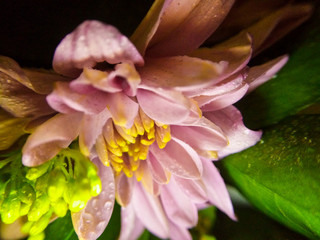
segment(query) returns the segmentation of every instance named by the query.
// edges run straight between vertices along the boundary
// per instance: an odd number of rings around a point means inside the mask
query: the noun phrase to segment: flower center
[[[123,171],[127,177],[132,177],[134,172],[138,169],[141,160],[146,160],[150,144],[151,146],[155,141],[160,149],[164,148],[171,138],[170,130],[170,126],[161,124],[156,122],[150,118],[140,109],[138,115],[137,115],[131,128],[125,128],[115,124],[110,118],[104,127],[103,135],[105,142],[105,148],[103,162],[106,166],[112,166],[116,173],[119,174]]]

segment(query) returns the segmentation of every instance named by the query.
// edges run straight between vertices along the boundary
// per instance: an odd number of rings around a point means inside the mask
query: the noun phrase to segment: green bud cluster
[[[56,217],[64,217],[69,209],[72,212],[77,212],[84,208],[90,198],[98,195],[101,191],[101,182],[98,176],[96,166],[76,149],[64,149],[55,157],[51,160],[39,166],[30,168],[21,165],[21,152],[10,153],[10,155],[0,155],[0,213],[2,222],[8,224],[12,223],[20,217],[26,216],[27,221],[22,228],[22,232],[29,234],[29,240],[40,240],[44,239],[44,231],[48,224]]]

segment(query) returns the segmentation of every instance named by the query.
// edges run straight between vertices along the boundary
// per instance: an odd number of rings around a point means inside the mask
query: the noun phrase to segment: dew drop
[[[111,201],[107,201],[104,205],[104,206],[108,211],[112,206],[112,202]]]

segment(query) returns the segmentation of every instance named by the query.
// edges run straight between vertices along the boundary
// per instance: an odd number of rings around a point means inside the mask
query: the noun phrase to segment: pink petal
[[[288,60],[288,56],[284,55],[268,62],[262,65],[250,68],[248,75],[245,82],[249,83],[249,88],[247,92],[248,93],[255,89],[262,84],[270,79],[285,65]]]
[[[170,239],[173,240],[192,240],[192,237],[189,231],[184,227],[179,225],[172,221],[170,221]]]
[[[82,69],[86,67],[94,67],[96,63],[105,61],[111,64],[116,64],[122,62],[130,62],[142,65],[143,63],[143,59],[133,44],[113,26],[107,25],[95,20],[88,20],[79,25],[74,31],[66,36],[61,42],[56,49],[53,61],[53,67],[55,71],[66,76],[74,77],[79,75]]]
[[[199,157],[197,153],[189,145],[182,141],[174,137],[167,143],[166,148],[160,149],[156,144],[152,144],[149,149],[156,158],[162,165],[165,168],[173,174],[185,178],[192,179],[196,179],[201,177],[202,171],[202,165]]]
[[[114,123],[120,126],[127,127],[125,128],[130,128],[133,124],[134,120],[138,113],[139,107],[139,105],[134,101],[126,95],[124,93],[118,92],[120,93],[115,93],[107,95],[105,99],[106,101],[106,105],[112,116]]]
[[[161,238],[169,238],[169,230],[168,221],[160,201],[159,198],[149,194],[145,192],[139,183],[135,185],[134,192],[132,197],[132,201],[136,214],[139,219],[148,230],[154,234]]]
[[[54,90],[51,94],[47,96],[47,100],[50,106],[54,109],[60,112],[65,113],[70,113],[78,111],[88,114],[95,114],[99,113],[106,108],[107,102],[106,98],[108,94],[97,90],[93,92],[86,94],[82,94],[72,91],[68,83],[62,82],[57,82],[55,86]]]
[[[213,62],[194,57],[182,56],[175,56],[177,57],[155,58],[150,58],[146,60],[146,65],[138,70],[142,79],[144,84],[153,85],[158,87],[169,88],[180,91],[188,91],[205,87],[218,82],[225,76],[226,62]]]
[[[116,176],[116,198],[118,203],[123,207],[127,207],[131,200],[132,195],[133,183],[133,178],[129,178],[123,173],[119,174],[121,175]]]
[[[160,198],[162,202],[165,211],[169,219],[176,224],[180,226],[187,227],[192,227],[196,225],[198,220],[198,214],[197,209],[195,205],[184,193],[175,182],[173,177],[168,184],[164,185],[161,190]]]
[[[176,176],[174,178],[177,184],[184,193],[195,203],[197,203],[197,204],[206,202],[208,200],[207,197],[206,188],[202,181],[198,180],[181,178]]]
[[[22,150],[23,155],[22,157],[22,161],[25,166],[34,166],[39,165],[49,160],[55,156],[61,149],[69,146],[73,140],[75,140],[79,133],[79,129],[83,114],[79,113],[74,114],[58,114],[39,126],[33,134],[29,136]]]
[[[251,57],[252,51],[252,41],[250,35],[240,35],[215,46],[212,48],[200,48],[192,52],[191,56],[196,57],[218,63],[222,61],[227,63],[227,66],[223,74],[224,78],[226,78],[241,70],[246,66],[249,61]]]
[[[144,229],[144,227],[142,223],[136,215],[134,211],[133,204],[130,204],[125,207],[121,207],[121,230],[119,240],[135,240],[139,238],[139,237],[142,233]]]
[[[108,110],[106,109],[100,113],[96,115],[84,115],[81,125],[79,136],[79,146],[81,151],[84,155],[89,157],[90,155],[91,150],[97,139],[100,134],[102,134],[102,130],[106,122],[111,116]]]
[[[238,101],[246,94],[249,87],[244,81],[241,86],[239,88],[231,90],[230,92],[217,96],[211,96],[206,98],[207,102],[205,105],[201,106],[201,110],[204,112],[211,111],[215,111],[229,106],[237,102]]]
[[[241,151],[245,149],[254,145],[260,140],[262,133],[261,131],[253,131],[245,127],[243,123],[241,113],[234,106],[230,106],[226,108],[218,111],[210,112],[205,113],[205,116],[210,120],[219,126],[227,136],[229,141],[229,145],[223,149],[218,152],[219,157],[221,158],[230,154]]]
[[[165,10],[159,28],[159,40],[156,33],[147,51],[148,56],[158,57],[167,56],[183,55],[189,53],[193,50],[198,48],[217,28],[221,23],[228,13],[233,4],[234,1],[230,0],[224,2],[215,0],[203,0],[199,1],[178,1],[172,1],[170,5]],[[182,12],[180,17],[180,8]],[[176,18],[178,20],[171,20]]]
[[[170,129],[172,135],[193,147],[205,150],[219,150],[227,145],[227,140],[224,134],[218,126],[214,124],[206,118],[202,117],[196,122],[190,126],[186,126],[172,125]]]
[[[190,112],[190,104],[188,99],[183,96],[181,92],[159,88],[141,85],[141,89],[138,89],[137,95],[137,99],[142,110],[152,119],[161,123],[166,124],[173,124],[182,122],[189,116]]]
[[[231,219],[236,220],[236,218],[234,214],[232,203],[228,192],[225,184],[219,172],[212,162],[202,158],[202,162],[204,167],[202,178],[202,180],[207,189],[208,198],[210,202],[220,209],[223,212],[228,215]]]
[[[110,167],[105,167],[97,157],[93,161],[97,166],[99,170],[99,176],[101,180],[102,186],[102,191],[98,196],[93,198],[88,201],[84,209],[79,212],[72,213],[72,220],[74,228],[79,238],[80,239],[95,240],[102,234],[106,227],[109,221],[113,211],[114,202],[115,194],[115,187],[113,171]]]
[[[149,43],[156,31],[159,25],[161,17],[162,17],[164,9],[166,9],[168,5],[173,0],[155,0],[152,6],[147,14],[143,20],[133,34],[130,39],[134,44],[141,54],[143,56],[145,55],[145,51]]]
[[[167,184],[169,181],[170,174],[169,176],[163,168],[162,166],[150,151],[149,151],[147,160],[148,168],[150,171],[154,180],[158,183],[161,184]]]

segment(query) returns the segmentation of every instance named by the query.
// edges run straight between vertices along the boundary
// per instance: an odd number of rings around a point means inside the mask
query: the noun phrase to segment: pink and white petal
[[[132,63],[121,63],[116,65],[115,70],[110,73],[108,77],[109,82],[113,82],[114,85],[119,86],[121,90],[123,90],[124,93],[129,96],[135,96],[137,91],[138,85],[140,84],[141,80],[139,74]]]
[[[138,51],[128,38],[123,35],[114,27],[95,20],[87,20],[81,24],[71,33],[66,36],[59,44],[55,52],[53,62],[53,67],[55,71],[66,76],[75,77],[79,75],[82,69],[86,67],[89,68],[94,67],[97,63],[106,61],[110,64],[116,64],[122,62],[131,62],[142,66],[144,62],[142,57]]]
[[[169,220],[175,223],[180,226],[186,227],[187,228],[192,227],[196,225],[198,220],[198,214],[197,209],[195,205],[187,195],[181,190],[179,186],[175,182],[173,177],[168,184],[164,185],[161,190],[160,198],[162,202],[163,207]]]
[[[137,217],[133,207],[133,204],[130,204],[125,207],[121,207],[121,229],[120,233],[119,240],[135,240],[139,238],[139,237],[142,233],[144,229],[144,227],[141,221]]]
[[[198,204],[206,202],[208,200],[207,195],[206,188],[202,181],[200,180],[189,179],[181,178],[177,176],[174,177],[174,178],[177,184],[180,188],[193,202]]]
[[[192,147],[201,149],[206,150],[218,150],[226,146],[228,142],[225,135],[219,127],[207,119],[203,117],[196,122],[189,126],[185,126],[173,125],[170,126],[172,136],[177,138],[188,144]]]
[[[202,159],[202,161],[204,168],[202,178],[202,180],[207,189],[207,194],[209,201],[213,204],[223,212],[228,215],[231,219],[236,220],[236,216],[234,214],[232,203],[228,192],[225,184],[218,170],[211,161],[205,160],[207,159]]]
[[[218,111],[210,112],[206,112],[205,116],[214,123],[218,125],[223,131],[226,135],[229,141],[229,145],[223,149],[218,151],[219,159],[233,153],[241,151],[256,144],[260,140],[262,133],[261,131],[253,131],[249,129],[244,126],[241,113],[233,105]]]
[[[144,190],[140,183],[136,183],[134,189],[132,198],[132,202],[136,213],[136,215],[139,219],[148,230],[157,236],[161,238],[169,238],[169,229],[168,220],[165,213],[159,198],[149,194],[146,192]]]
[[[312,5],[308,3],[302,3],[293,5],[289,4],[282,8],[276,11],[259,21],[257,23],[242,31],[239,35],[248,33],[252,36],[253,40],[253,54],[254,56],[280,39],[284,36],[289,32],[294,29],[309,18],[313,11]]]
[[[135,117],[137,116],[139,108],[139,105],[133,100],[122,92],[118,92],[120,93],[115,93],[107,95],[105,99],[106,101],[106,105],[112,116],[113,122],[118,125],[126,128],[130,128],[133,125]]]
[[[150,41],[157,30],[158,27],[162,17],[164,9],[166,9],[168,5],[173,0],[155,0],[152,6],[147,14],[143,20],[133,34],[130,39],[134,44],[139,51],[142,56],[146,55],[145,54],[146,49]]]
[[[243,34],[223,42],[211,48],[200,48],[192,52],[189,56],[196,57],[218,63],[222,62],[226,63],[224,74],[224,78],[227,78],[237,72],[245,68],[245,67],[251,58],[252,50],[252,41],[251,37],[247,34]]]
[[[96,142],[98,136],[102,134],[102,130],[108,119],[111,118],[111,115],[107,109],[104,110],[98,114],[94,115],[84,115],[81,125],[80,129],[79,138],[79,147],[83,155],[89,157],[93,146]]]
[[[172,221],[171,220],[169,224],[170,228],[170,239],[173,240],[192,240],[192,237],[190,233],[187,228],[184,227],[179,225]]]
[[[116,182],[116,199],[119,204],[123,207],[127,207],[129,204],[131,200],[133,187],[134,181],[133,183],[133,178],[129,178],[123,173],[119,174],[121,175],[116,176],[115,180]]]
[[[240,87],[229,92],[228,93],[216,96],[207,97],[207,103],[200,107],[203,112],[220,110],[233,104],[240,100],[247,92],[249,85],[244,82],[243,83]]]
[[[0,70],[0,86],[1,84],[0,93],[0,107],[4,109],[11,114],[16,117],[22,117],[33,118],[42,116],[54,113],[55,111],[50,107],[46,101],[46,96],[36,93],[29,88],[21,84],[17,79],[13,78]]]
[[[102,187],[101,192],[98,196],[90,199],[87,203],[84,209],[79,212],[72,213],[72,220],[74,228],[79,238],[80,239],[95,240],[102,234],[106,227],[109,221],[112,214],[113,210],[115,195],[115,187],[113,171],[110,167],[105,167],[97,157],[93,161],[99,169],[98,173],[101,180]]]
[[[172,1],[163,14],[163,21],[160,22],[159,30],[169,28],[170,32],[164,35],[163,32],[160,40],[154,39],[156,43],[149,47],[147,51],[147,56],[157,57],[183,55],[189,53],[197,48],[217,29],[228,13],[234,2],[233,0],[222,1],[218,0],[203,0],[199,1],[178,1],[180,2]],[[177,18],[178,24],[174,23],[174,30],[170,26],[171,20],[180,14],[178,10],[182,9],[182,16]],[[157,34],[153,37],[156,38]],[[189,12],[189,14],[185,13]]]
[[[65,113],[71,113],[77,111],[82,112],[86,114],[97,114],[106,108],[107,102],[106,96],[109,94],[96,90],[87,94],[82,94],[75,92],[70,88],[69,83],[63,82],[57,82],[55,86],[54,90],[51,94],[47,96],[47,101],[52,108],[60,112]]]
[[[73,140],[75,140],[79,133],[80,125],[83,115],[80,113],[75,113],[73,114],[58,114],[39,126],[34,133],[29,136],[22,150],[23,155],[22,160],[23,164],[30,167],[39,165],[49,160],[55,156],[60,150],[69,146]]]
[[[172,88],[178,91],[189,91],[202,88],[218,82],[225,77],[225,71],[227,68],[227,63],[222,61],[216,62],[209,61],[194,57],[184,56],[174,56],[176,57],[154,58],[148,58],[144,67],[138,69],[139,72],[144,84],[153,85],[165,88]]]
[[[166,184],[169,182],[170,178],[170,174],[166,171],[164,169],[162,166],[150,151],[149,150],[148,156],[146,161],[151,174],[152,174],[152,176],[153,180],[160,184]]]
[[[259,66],[255,66],[249,69],[248,75],[245,81],[249,84],[249,88],[247,92],[247,94],[249,93],[270,79],[286,64],[288,60],[288,56],[284,54],[284,56],[279,57],[264,64]]]
[[[203,169],[201,161],[198,155],[194,149],[189,145],[182,141],[174,137],[173,136],[164,149],[160,149],[156,144],[152,144],[149,149],[155,157],[162,165],[162,166],[173,174],[184,178],[193,179],[198,179],[201,177]]]

